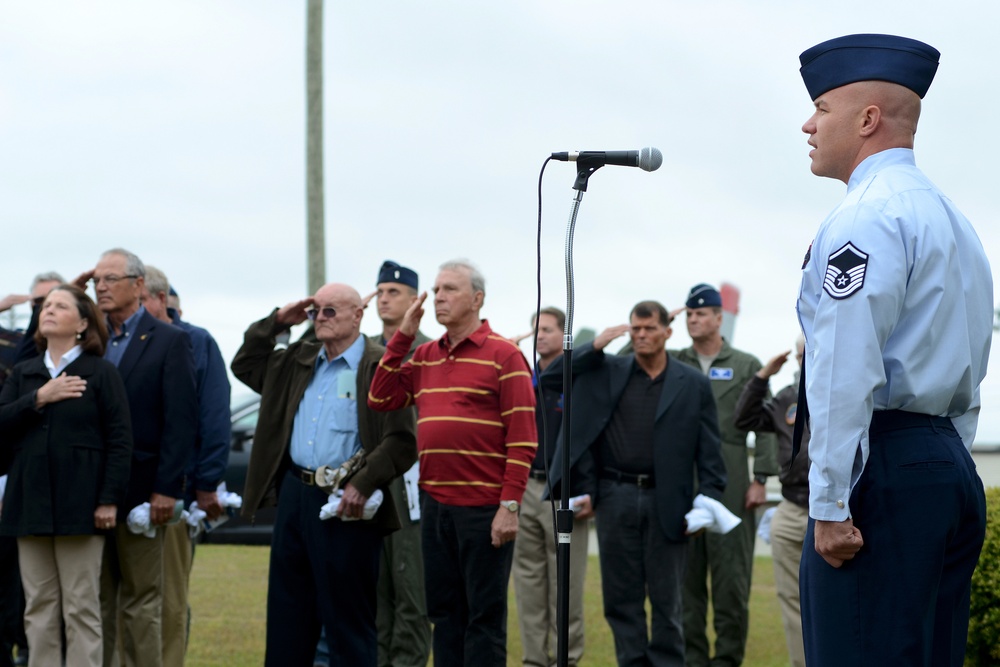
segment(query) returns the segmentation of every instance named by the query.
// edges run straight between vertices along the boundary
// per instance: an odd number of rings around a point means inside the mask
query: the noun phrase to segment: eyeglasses
[[[333,319],[336,315],[336,310],[332,307],[324,307],[319,309],[313,308],[306,310],[306,315],[310,321],[315,321],[320,314],[326,319]]]
[[[112,287],[122,280],[127,279],[134,279],[138,277],[137,275],[126,275],[124,276],[108,275],[109,276],[97,277],[92,278],[90,282],[94,285],[95,289],[102,281],[110,287]]]

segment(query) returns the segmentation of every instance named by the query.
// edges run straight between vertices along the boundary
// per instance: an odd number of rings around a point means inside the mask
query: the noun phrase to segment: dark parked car
[[[251,398],[243,398],[235,402],[231,412],[232,438],[228,465],[224,479],[228,490],[243,496],[250,455],[253,445],[253,438],[258,416],[260,400],[259,395]],[[203,537],[203,542],[217,544],[246,544],[267,545],[271,544],[271,536],[276,508],[263,508],[257,512],[253,522],[238,513]]]

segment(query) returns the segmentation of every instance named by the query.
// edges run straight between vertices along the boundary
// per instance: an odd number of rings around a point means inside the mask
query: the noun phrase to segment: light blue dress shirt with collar
[[[106,346],[104,358],[118,367],[132,338],[132,334],[139,320],[146,311],[145,307],[141,305],[137,311],[123,322],[120,333],[115,334],[110,322],[106,322],[110,336]]]
[[[876,153],[860,163],[849,180],[846,198],[820,226],[804,266],[797,310],[806,341],[806,388],[810,419],[810,517],[837,522],[850,517],[849,498],[869,456],[869,425],[873,410],[901,410],[951,418],[968,448],[973,444],[978,418],[980,384],[985,375],[992,336],[993,286],[991,270],[978,236],[967,219],[916,167],[912,150],[899,148]]]
[[[356,380],[358,367],[364,350],[365,336],[360,336],[342,354],[331,360],[327,358],[326,349],[322,348],[316,359],[313,376],[300,402],[293,424],[290,452],[292,461],[299,467],[314,470],[322,465],[339,466],[361,448],[358,430],[357,389]]]

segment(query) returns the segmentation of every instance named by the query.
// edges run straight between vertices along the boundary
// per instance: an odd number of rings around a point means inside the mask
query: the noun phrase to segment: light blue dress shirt
[[[862,472],[869,453],[869,427],[873,410],[901,410],[951,418],[968,448],[973,444],[978,418],[980,383],[985,375],[992,335],[993,285],[990,267],[979,239],[968,219],[916,168],[912,150],[896,148],[871,155],[856,168],[849,181],[847,197],[820,226],[804,266],[797,310],[806,341],[806,386],[810,420],[810,517],[837,522],[850,517],[849,497]]]
[[[110,336],[106,346],[104,358],[112,363],[117,367],[120,363],[131,340],[133,332],[139,320],[147,310],[141,305],[137,311],[123,322],[120,333],[116,334],[110,322],[106,322]]]
[[[356,378],[365,343],[365,336],[360,336],[342,354],[331,360],[327,360],[326,349],[322,348],[315,362],[314,373],[299,405],[293,424],[290,453],[293,462],[299,467],[314,470],[322,465],[339,466],[361,448],[358,432],[357,387]]]

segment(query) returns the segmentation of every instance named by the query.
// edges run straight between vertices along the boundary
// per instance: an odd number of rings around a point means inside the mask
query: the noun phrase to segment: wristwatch
[[[514,500],[501,500],[499,503],[500,506],[508,510],[513,513],[517,513],[519,509],[519,505],[518,501]]]
[[[762,485],[766,485],[768,477],[767,475],[759,474],[754,474],[754,481]]]

